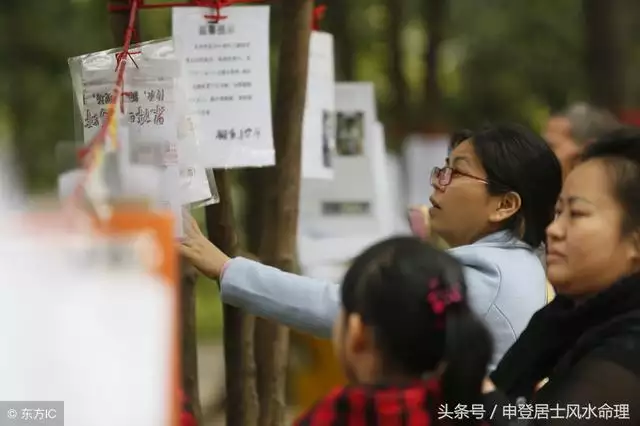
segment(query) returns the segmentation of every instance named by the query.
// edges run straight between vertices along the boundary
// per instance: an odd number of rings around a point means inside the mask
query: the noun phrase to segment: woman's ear
[[[359,353],[366,345],[366,336],[365,327],[362,318],[359,314],[350,314],[347,319],[346,324],[346,343],[348,347],[347,350],[352,353]]]
[[[520,209],[522,205],[522,201],[520,195],[514,191],[510,191],[500,197],[498,205],[495,211],[491,215],[490,213],[489,219],[491,222],[498,223],[508,219],[516,214]]]
[[[344,341],[345,351],[348,356],[358,355],[368,351],[375,347],[374,337],[371,329],[364,324],[362,317],[358,314],[350,314],[347,319],[345,325],[346,328],[344,333],[345,337]]]
[[[629,256],[630,260],[636,264],[640,267],[640,230],[636,230],[631,233],[630,238],[630,249]]]

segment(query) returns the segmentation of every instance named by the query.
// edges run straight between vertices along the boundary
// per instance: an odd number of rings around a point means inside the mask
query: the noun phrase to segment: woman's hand
[[[180,254],[185,258],[197,269],[206,276],[212,279],[219,279],[223,266],[230,258],[221,251],[208,240],[202,233],[195,219],[185,212],[185,235],[179,247]]]
[[[410,227],[413,234],[423,240],[429,239],[431,233],[429,221],[429,217],[428,208],[425,206],[413,206],[408,209],[408,215]]]

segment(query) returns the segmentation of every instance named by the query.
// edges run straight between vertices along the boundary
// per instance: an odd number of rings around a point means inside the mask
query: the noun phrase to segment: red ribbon
[[[205,15],[205,18],[210,21],[216,23],[221,20],[227,18],[221,14],[221,8],[236,3],[253,3],[261,1],[259,0],[188,0],[185,2],[170,2],[150,4],[146,4],[144,0],[129,0],[128,4],[118,4],[108,3],[108,10],[111,12],[116,12],[129,11],[134,3],[132,2],[137,2],[137,9],[152,9],[174,7],[205,7],[214,9],[214,14]]]
[[[326,5],[320,5],[315,7],[313,11],[312,22],[312,28],[315,32],[320,30],[320,23],[324,17],[327,7]]]

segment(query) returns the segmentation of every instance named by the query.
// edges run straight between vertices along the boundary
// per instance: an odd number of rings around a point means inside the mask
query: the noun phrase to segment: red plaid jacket
[[[438,419],[438,408],[442,402],[439,382],[436,378],[425,381],[416,382],[404,387],[378,386],[348,386],[334,390],[294,422],[294,426],[428,426],[442,424]]]

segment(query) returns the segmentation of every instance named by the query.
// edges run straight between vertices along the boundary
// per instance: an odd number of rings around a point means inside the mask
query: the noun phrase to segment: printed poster
[[[336,153],[334,165],[334,178],[329,181],[303,179],[301,183],[300,232],[316,238],[336,236],[361,235],[377,234],[380,230],[380,224],[376,214],[376,192],[373,174],[375,155],[372,151],[376,138],[374,124],[377,120],[374,90],[374,84],[367,82],[337,83],[335,92],[337,128]]]
[[[183,76],[189,83],[186,89],[190,111],[200,120],[198,125],[203,165],[208,168],[229,168],[270,166],[275,164],[275,156],[272,127],[270,76],[269,6],[224,7],[225,19],[217,23],[209,23],[204,16],[212,13],[212,9],[200,7],[173,7],[173,36],[176,54],[182,66]]]

